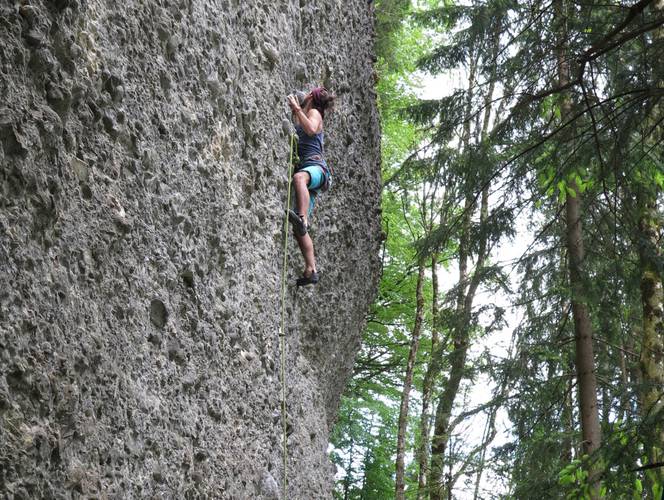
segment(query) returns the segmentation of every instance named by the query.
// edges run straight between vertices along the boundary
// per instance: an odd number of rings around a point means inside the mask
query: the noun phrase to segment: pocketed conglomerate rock
[[[312,232],[322,279],[315,288],[298,290],[292,285],[303,267],[298,248],[290,237],[285,316],[289,499],[330,498],[334,475],[326,449],[342,389],[348,379],[379,270],[379,140],[372,71],[372,11],[367,1],[180,0],[168,2],[77,0],[23,0],[0,3],[0,477],[2,498],[281,498],[282,478],[279,336],[284,214],[289,146],[286,94],[311,83],[322,83],[338,92],[337,109],[326,117],[327,156],[335,172],[333,189],[318,199]]]

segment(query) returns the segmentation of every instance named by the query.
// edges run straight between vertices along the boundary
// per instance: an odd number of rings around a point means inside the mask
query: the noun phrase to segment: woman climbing
[[[330,109],[336,96],[320,85],[299,98],[295,95],[288,96],[288,103],[292,111],[298,138],[298,151],[299,163],[296,168],[293,178],[296,200],[296,211],[289,210],[288,216],[301,251],[305,261],[303,276],[296,281],[297,286],[316,284],[319,280],[319,274],[316,269],[313,243],[308,232],[310,219],[314,206],[315,198],[319,191],[324,190],[329,186],[330,172],[323,156],[324,148],[323,121],[326,110]]]

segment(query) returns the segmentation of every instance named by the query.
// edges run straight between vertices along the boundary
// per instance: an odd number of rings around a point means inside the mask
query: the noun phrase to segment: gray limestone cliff
[[[345,383],[349,377],[379,270],[379,136],[372,71],[372,5],[365,0],[249,0],[24,0],[0,2],[0,498],[280,498],[282,474],[279,362],[280,287],[289,144],[287,93],[311,83],[323,83],[338,94],[336,110],[325,118],[327,156],[335,171],[334,186],[317,203],[312,232],[322,277],[318,286],[297,290],[292,284],[303,268],[300,253],[291,237],[286,298],[286,366],[289,436],[289,499],[331,498],[334,471],[327,457],[328,437]]]

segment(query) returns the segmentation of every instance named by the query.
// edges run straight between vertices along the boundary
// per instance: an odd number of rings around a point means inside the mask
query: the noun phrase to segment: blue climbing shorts
[[[307,186],[310,191],[316,191],[322,187],[325,181],[325,174],[322,167],[318,165],[308,165],[298,170],[298,172],[305,171],[310,174],[310,179]]]
[[[298,170],[298,172],[304,171],[309,173],[310,178],[307,187],[310,193],[310,201],[308,211],[308,217],[311,217],[314,208],[316,196],[319,190],[325,184],[325,174],[323,168],[318,165],[308,165]]]

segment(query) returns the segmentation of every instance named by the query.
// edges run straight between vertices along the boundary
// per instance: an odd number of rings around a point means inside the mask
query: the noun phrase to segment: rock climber
[[[288,96],[288,103],[291,108],[298,138],[297,152],[299,160],[292,179],[295,191],[296,211],[289,209],[288,215],[289,221],[293,226],[294,233],[305,262],[303,276],[296,281],[297,287],[319,283],[319,274],[316,268],[313,243],[308,231],[316,197],[319,192],[327,190],[331,180],[331,173],[324,158],[324,144],[323,121],[326,110],[331,110],[335,98],[334,94],[323,87],[319,85],[308,92]]]

